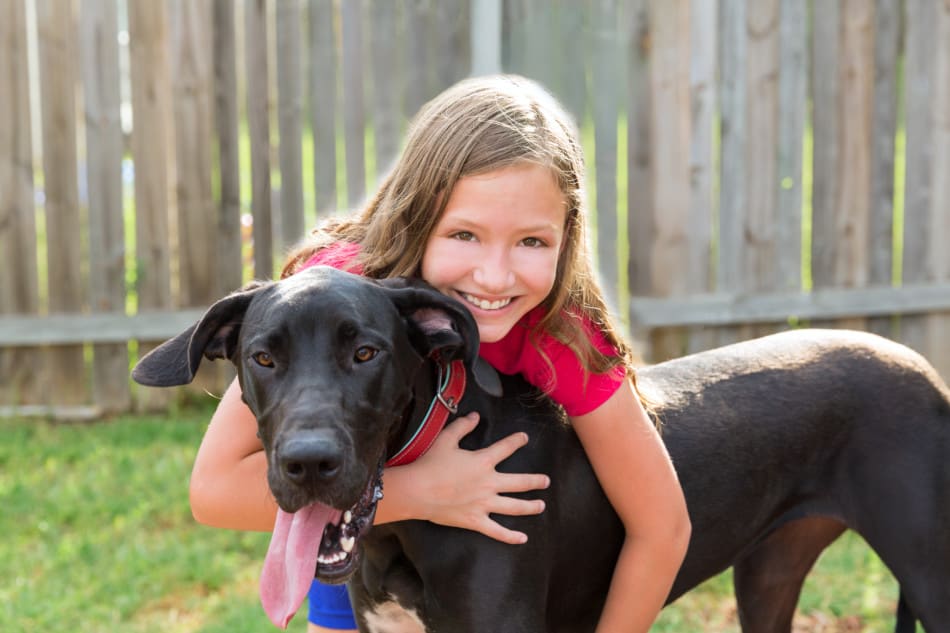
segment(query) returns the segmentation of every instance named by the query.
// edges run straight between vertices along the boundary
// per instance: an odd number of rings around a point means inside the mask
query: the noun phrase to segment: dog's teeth
[[[352,514],[350,511],[346,511],[343,517],[344,523],[350,523],[352,520]]]
[[[340,544],[343,551],[347,553],[351,552],[354,546],[355,542],[355,537],[342,537],[340,540]]]

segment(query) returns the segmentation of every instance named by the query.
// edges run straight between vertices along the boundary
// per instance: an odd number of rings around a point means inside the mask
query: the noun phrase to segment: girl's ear
[[[469,311],[459,302],[439,292],[421,280],[401,278],[379,280],[394,305],[410,326],[410,338],[421,355],[427,358],[438,354],[443,361],[462,359],[482,388],[490,394],[500,395],[500,384],[496,373],[478,358],[479,341],[477,324]]]

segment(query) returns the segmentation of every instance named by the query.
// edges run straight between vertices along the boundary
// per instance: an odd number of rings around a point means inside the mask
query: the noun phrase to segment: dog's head
[[[350,550],[354,539],[371,524],[380,487],[379,474],[395,429],[412,401],[414,380],[428,358],[436,354],[446,361],[462,357],[470,368],[477,366],[478,332],[474,319],[463,306],[420,281],[401,279],[374,281],[326,267],[315,267],[278,282],[256,282],[214,304],[196,324],[143,357],[133,371],[135,381],[154,386],[180,385],[192,381],[202,359],[228,358],[236,366],[244,400],[256,417],[267,458],[269,485],[281,509],[290,514],[318,503],[334,510],[323,538],[329,538],[340,552]],[[322,577],[349,577],[354,565],[325,564],[321,554]],[[334,516],[346,519],[334,526]]]

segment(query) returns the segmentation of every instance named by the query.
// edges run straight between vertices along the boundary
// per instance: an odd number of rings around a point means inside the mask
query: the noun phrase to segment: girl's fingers
[[[529,500],[519,499],[503,496],[499,496],[494,504],[492,513],[497,514],[511,516],[528,516],[540,514],[544,511],[545,505],[543,501],[537,499]]]
[[[480,450],[488,456],[495,465],[502,462],[528,443],[528,437],[526,433],[522,432],[517,432],[502,439],[487,447]]]
[[[499,473],[499,481],[498,486],[499,492],[512,493],[519,493],[547,489],[550,485],[550,479],[547,475],[539,474],[519,474]]]
[[[506,544],[517,545],[527,542],[527,535],[521,532],[505,528],[490,518],[485,517],[485,521],[477,528],[477,531],[489,537]]]
[[[446,426],[440,434],[452,439],[457,447],[459,441],[471,432],[477,426],[479,419],[479,414],[476,412],[469,412],[471,413],[459,417],[455,420]]]

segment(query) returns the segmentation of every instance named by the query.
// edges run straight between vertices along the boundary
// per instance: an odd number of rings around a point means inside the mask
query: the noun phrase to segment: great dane
[[[295,518],[281,529],[277,588],[261,588],[273,608],[292,616],[312,575],[330,582],[347,581],[361,631],[495,632],[577,632],[594,630],[624,535],[622,526],[600,488],[580,444],[560,410],[517,377],[499,377],[478,359],[477,325],[463,306],[419,282],[400,279],[376,281],[318,266],[278,282],[257,282],[216,302],[197,324],[154,350],[137,365],[132,376],[141,384],[167,386],[191,382],[202,358],[229,358],[236,366],[245,401],[256,416],[267,459],[269,485],[280,507]],[[950,391],[926,360],[905,347],[867,333],[804,329],[764,337],[640,369],[638,382],[658,403],[656,414],[685,493],[692,525],[691,542],[668,601],[732,566],[740,624],[747,633],[788,632],[803,581],[819,554],[847,528],[860,534],[888,566],[901,587],[896,630],[912,632],[917,618],[930,633],[950,629]],[[446,404],[460,414],[478,410],[482,421],[462,443],[468,449],[483,447],[517,430],[527,430],[531,442],[499,466],[502,471],[549,473],[553,486],[529,495],[546,501],[545,513],[530,517],[497,517],[501,523],[529,534],[527,545],[508,546],[475,532],[415,520],[372,526],[383,464],[417,435],[419,421],[444,398],[445,372],[461,360],[469,380],[460,402]]]

